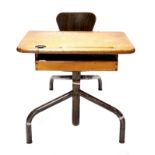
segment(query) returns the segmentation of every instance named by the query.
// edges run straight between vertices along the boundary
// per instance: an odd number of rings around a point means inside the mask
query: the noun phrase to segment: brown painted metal
[[[26,131],[27,139],[27,143],[32,143],[32,129],[31,124],[32,120],[34,117],[34,116],[43,111],[63,101],[71,97],[73,92],[71,91],[57,98],[42,105],[36,108],[32,111],[30,112],[26,120]]]
[[[80,113],[80,96],[81,96],[94,103],[110,111],[116,115],[117,115],[120,121],[120,128],[119,141],[120,143],[124,143],[125,141],[125,119],[123,115],[119,110],[112,106],[92,96],[81,90],[80,89],[80,82],[81,76],[79,71],[74,71],[76,72],[72,72],[72,78],[73,86],[72,91],[69,92],[51,101],[47,102],[47,103],[36,108],[32,111],[30,113],[27,118],[26,123],[26,129],[27,139],[27,143],[32,143],[32,134],[31,123],[34,116],[39,113],[61,102],[71,97],[72,97],[72,121],[73,125],[79,125]],[[88,77],[84,77],[83,75],[83,78],[90,78]],[[66,77],[69,78],[71,77]]]
[[[118,117],[120,121],[120,132],[119,141],[120,143],[124,143],[125,141],[125,119],[123,115],[119,110],[112,106],[98,99],[93,96],[88,94],[85,92],[81,90],[80,91],[80,95],[86,99],[106,109],[118,116]]]
[[[54,80],[72,80],[72,75],[53,75],[50,79],[49,86],[49,90],[53,90],[53,86]],[[88,80],[97,79],[98,81],[98,90],[102,90],[102,81],[100,76],[98,75],[81,75],[80,79],[81,77],[81,80]]]
[[[80,92],[79,94],[80,88],[80,72],[73,72],[72,80],[73,94],[72,107],[73,105],[72,110],[72,122],[74,126],[79,125],[80,113]]]
[[[72,76],[68,75],[55,75],[51,76],[49,84],[49,90],[53,90],[53,86],[54,80],[72,80]]]

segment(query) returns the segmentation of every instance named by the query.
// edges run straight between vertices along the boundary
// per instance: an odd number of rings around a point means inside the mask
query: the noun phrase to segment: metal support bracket
[[[53,84],[54,86],[54,80],[72,80],[72,75],[54,75],[52,76],[51,76],[49,84],[49,90],[53,90],[54,88]],[[100,90],[101,92],[102,88],[102,81],[100,76],[98,75],[81,75],[80,78],[82,80],[92,80],[93,79],[98,80],[98,90]]]

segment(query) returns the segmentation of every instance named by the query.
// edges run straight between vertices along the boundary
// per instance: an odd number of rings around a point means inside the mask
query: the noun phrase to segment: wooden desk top
[[[125,34],[126,33],[120,32],[87,32],[79,31],[81,32],[69,31],[60,31],[56,32],[48,31],[29,31],[22,40],[17,48],[18,52],[28,53],[32,53],[43,54],[41,53],[48,54],[125,54],[132,53],[135,51],[134,47]],[[43,45],[47,46],[43,48],[38,48],[34,47],[37,45]]]

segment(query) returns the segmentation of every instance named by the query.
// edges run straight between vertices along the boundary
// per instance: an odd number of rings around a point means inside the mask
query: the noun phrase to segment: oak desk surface
[[[20,52],[26,53],[47,54],[125,54],[132,53],[135,51],[134,47],[125,34],[126,33],[120,32],[89,32],[77,31],[79,32],[71,31],[60,31],[56,32],[48,31],[29,31],[22,40],[16,49]],[[44,45],[47,47],[41,48],[37,48],[36,45]]]

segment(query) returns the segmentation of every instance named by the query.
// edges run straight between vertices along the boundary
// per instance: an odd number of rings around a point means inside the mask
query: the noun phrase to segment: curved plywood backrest
[[[58,26],[61,32],[62,31],[92,31],[95,24],[96,18],[96,17],[93,13],[85,12],[63,12],[58,14],[56,19],[57,21]]]

